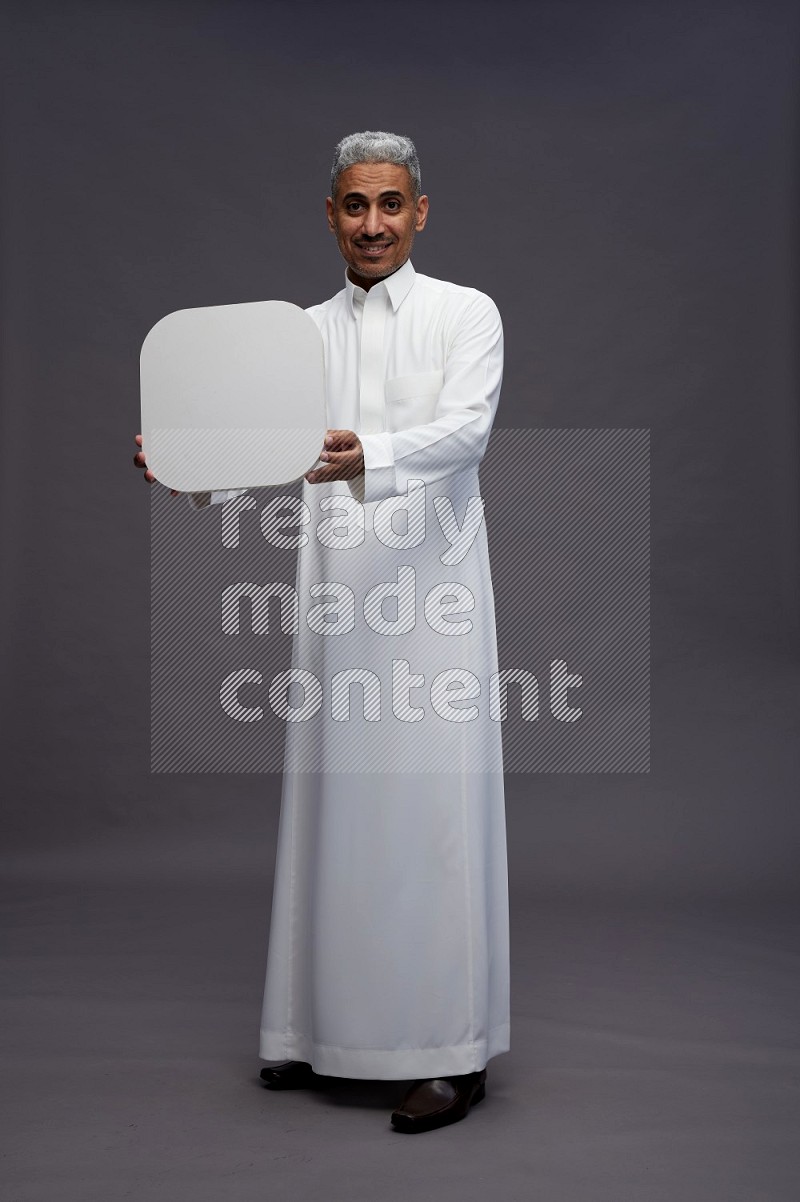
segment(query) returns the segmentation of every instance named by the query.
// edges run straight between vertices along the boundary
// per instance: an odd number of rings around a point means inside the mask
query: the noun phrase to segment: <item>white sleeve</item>
[[[435,420],[400,431],[363,435],[364,472],[348,483],[353,496],[364,504],[407,493],[409,479],[421,479],[428,484],[479,463],[484,454],[498,404],[503,370],[503,333],[500,315],[494,302],[482,292],[478,294],[459,317],[452,334],[445,365],[443,386],[437,400]]]
[[[191,492],[186,494],[190,505],[194,509],[202,509],[214,504],[223,503],[246,492],[248,489],[243,489],[222,490],[207,492]]]

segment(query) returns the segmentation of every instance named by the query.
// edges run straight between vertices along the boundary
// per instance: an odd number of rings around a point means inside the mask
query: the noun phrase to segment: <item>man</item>
[[[417,274],[409,258],[415,234],[424,230],[428,212],[414,143],[400,135],[371,131],[349,135],[335,148],[327,220],[346,264],[345,287],[330,300],[308,310],[324,337],[329,431],[317,466],[305,476],[303,499],[313,511],[364,514],[363,540],[351,539],[343,553],[312,539],[298,552],[297,593],[303,598],[323,579],[353,590],[396,579],[398,616],[413,584],[425,597],[425,620],[372,622],[355,636],[364,703],[360,721],[288,722],[273,904],[261,1030],[261,1057],[281,1061],[262,1070],[262,1081],[272,1090],[310,1086],[321,1076],[415,1081],[390,1118],[395,1129],[414,1134],[458,1121],[485,1095],[486,1061],[509,1048],[509,977],[506,842],[500,727],[486,705],[489,679],[497,670],[493,601],[485,523],[473,524],[467,553],[444,559],[433,535],[437,520],[453,546],[480,498],[478,472],[496,411],[502,375],[502,326],[496,307],[484,293]],[[329,682],[344,665],[346,639],[319,637],[302,621],[293,646],[293,664]],[[423,499],[425,539],[387,529],[385,507]],[[367,695],[379,707],[385,685],[392,697],[392,717],[367,713]],[[242,489],[190,497],[194,507],[226,501]],[[427,708],[423,690],[436,667]]]

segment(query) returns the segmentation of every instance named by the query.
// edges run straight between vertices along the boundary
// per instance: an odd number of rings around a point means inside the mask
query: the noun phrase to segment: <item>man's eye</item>
[[[391,211],[397,211],[400,207],[400,203],[395,200],[391,200],[387,202],[387,208]]]
[[[347,212],[354,212],[358,211],[361,207],[360,202],[349,202],[347,206]]]

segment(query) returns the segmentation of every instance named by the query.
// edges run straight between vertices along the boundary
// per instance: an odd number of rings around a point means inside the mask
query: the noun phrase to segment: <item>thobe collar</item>
[[[356,299],[363,300],[373,292],[380,289],[384,289],[388,296],[395,313],[414,285],[416,273],[409,258],[398,270],[378,283],[372,285],[368,292],[351,282],[346,270],[345,275],[347,302],[351,312],[355,313],[354,303]]]

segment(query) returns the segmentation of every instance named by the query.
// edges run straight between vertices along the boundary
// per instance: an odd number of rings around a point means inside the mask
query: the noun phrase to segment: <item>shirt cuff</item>
[[[237,489],[231,490],[227,489],[225,490],[219,490],[199,492],[191,492],[186,494],[190,505],[194,510],[206,508],[210,505],[222,503],[247,491],[246,489]]]
[[[365,504],[397,496],[394,454],[391,433],[385,432],[360,436],[363,450],[364,464],[364,472],[351,483],[355,486],[360,485],[361,496],[354,488],[350,488],[355,498]]]

